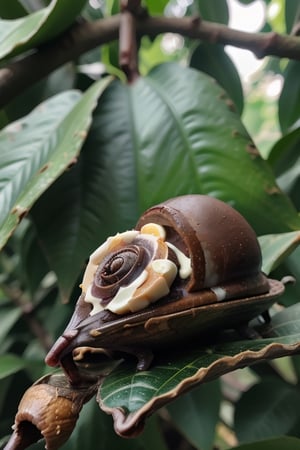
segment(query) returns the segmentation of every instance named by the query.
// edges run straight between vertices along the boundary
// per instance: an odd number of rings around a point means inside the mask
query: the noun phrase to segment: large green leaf
[[[290,61],[285,71],[284,76],[284,84],[279,100],[278,104],[279,108],[279,120],[282,131],[285,133],[295,124],[300,117],[300,61]]]
[[[108,78],[95,84],[82,96],[76,91],[65,92],[54,97],[35,109],[31,114],[1,131],[0,138],[0,181],[1,191],[0,195],[2,207],[0,213],[0,248],[3,246],[19,222],[35,201],[68,166],[76,161],[76,157],[85,138],[91,122],[91,115],[99,95],[111,80]]]
[[[205,20],[227,24],[229,19],[229,14],[227,2],[226,0],[209,0],[211,1],[203,0],[195,0],[189,8],[190,12],[194,14],[197,13]]]
[[[233,205],[251,222],[258,234],[265,234],[266,230],[286,231],[299,228],[300,219],[288,198],[281,193],[277,186],[273,175],[268,165],[259,155],[237,114],[232,111],[223,90],[213,83],[211,79],[202,74],[189,69],[183,69],[175,64],[165,64],[154,69],[149,76],[139,80],[129,88],[127,115],[131,121],[130,135],[133,148],[133,162],[137,171],[137,189],[140,211],[171,196],[193,192],[200,192],[217,197]]]
[[[9,122],[15,121],[27,115],[38,105],[49,98],[61,92],[74,89],[75,85],[76,73],[74,72],[78,69],[71,63],[60,67],[45,78],[27,89],[9,102],[2,111],[5,111]]]
[[[237,114],[228,107],[226,94],[211,78],[197,71],[170,63],[159,66],[147,76],[128,86],[116,81],[107,88],[99,102],[88,138],[84,146],[79,163],[42,197],[34,209],[35,223],[52,267],[56,272],[64,297],[68,296],[90,252],[109,236],[134,226],[139,214],[152,205],[174,196],[191,193],[202,193],[217,197],[233,205],[249,220],[258,234],[285,232],[300,229],[300,219],[288,198],[279,190],[269,166],[259,155]]]
[[[0,17],[3,19],[13,19],[27,15],[27,11],[19,0],[9,0],[11,1],[4,0],[0,0]]]
[[[7,354],[3,355],[0,355],[0,380],[1,380],[6,377],[15,373],[24,368],[25,364],[22,358],[12,354]]]
[[[292,437],[282,437],[273,439],[250,443],[235,447],[231,450],[300,450],[300,439]]]
[[[267,275],[273,270],[283,261],[285,257],[289,254],[299,245],[300,241],[300,232],[290,232],[274,235],[265,235],[259,237],[259,242],[262,250],[263,260],[263,265],[262,269]]]
[[[206,73],[216,79],[217,82],[222,86],[234,103],[240,115],[243,109],[243,91],[239,75],[235,66],[223,47],[219,45],[208,43],[200,43],[195,49],[192,54],[190,62],[190,66]]]
[[[272,333],[274,337],[243,341],[235,340],[227,342],[220,336],[218,343],[211,345],[207,344],[202,347],[194,348],[185,346],[184,351],[173,349],[156,355],[154,362],[149,371],[137,372],[134,363],[127,362],[122,364],[105,378],[100,388],[99,397],[101,408],[114,416],[116,432],[125,436],[129,435],[142,424],[147,416],[160,407],[196,385],[219,377],[223,374],[254,363],[263,360],[290,354],[300,350],[300,303],[276,315],[272,323]]]
[[[299,154],[300,136],[300,129],[299,126],[276,142],[276,143],[271,150],[268,160],[272,166],[276,176],[277,176],[277,181],[282,190],[290,196],[297,209],[300,209],[299,186],[300,188],[300,158]]]
[[[63,298],[67,299],[89,254],[96,247],[109,235],[133,226],[138,214],[138,208],[136,196],[136,175],[132,160],[133,156],[128,113],[128,91],[122,84],[114,83],[112,89],[108,88],[103,94],[105,102],[100,101],[101,106],[95,113],[91,130],[86,144],[77,164],[54,184],[37,203],[33,210],[33,215],[39,236],[42,241],[52,267],[57,274]],[[118,123],[118,130],[113,126]]]
[[[219,413],[221,398],[221,391],[220,382],[216,380],[210,383],[200,386],[192,392],[188,393],[174,401],[167,407],[172,420],[176,426],[191,444],[196,448],[200,450],[210,450],[213,446],[215,435],[215,429],[219,419]]]
[[[95,446],[99,450],[115,449],[130,450],[143,450],[136,440],[124,441],[113,432],[110,418],[103,414],[99,415],[99,409],[95,401],[93,400],[84,406],[79,419],[73,432],[67,443],[62,446],[60,450],[94,450]]]
[[[86,0],[52,0],[49,6],[24,17],[13,20],[0,20],[0,58],[9,57],[22,53],[30,48],[35,47],[53,38],[69,27],[85,5]]]
[[[151,16],[152,15],[156,15],[163,14],[165,8],[168,3],[168,0],[147,0],[147,8]]]
[[[288,34],[292,32],[293,26],[299,22],[300,14],[300,1],[298,0],[295,0],[291,1],[286,1],[285,4],[285,13],[286,31]]]
[[[253,386],[245,393],[241,397],[237,403],[235,410],[235,431],[240,442],[248,442],[284,435],[300,436],[300,415],[299,411],[300,393],[299,388],[277,379],[270,379],[266,378]]]
[[[22,315],[22,312],[20,308],[10,307],[2,307],[1,309],[0,324],[0,342],[4,343],[3,342],[6,336],[10,330]]]

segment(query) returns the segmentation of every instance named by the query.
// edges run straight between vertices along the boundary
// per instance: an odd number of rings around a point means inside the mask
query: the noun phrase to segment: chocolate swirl
[[[114,252],[110,255],[106,256],[98,268],[95,275],[92,290],[93,295],[102,299],[102,303],[107,303],[117,292],[121,286],[127,286],[137,277],[138,277],[148,264],[150,259],[149,251],[144,247],[133,244]]]
[[[177,268],[174,263],[170,261],[166,263],[162,262],[168,260],[169,248],[163,237],[159,233],[164,231],[153,224],[154,230],[159,234],[140,233],[136,231],[123,233],[108,239],[106,244],[100,248],[91,258],[92,262],[90,273],[94,273],[86,292],[85,301],[94,304],[92,314],[97,312],[104,308],[112,308],[112,311],[122,313],[128,309],[142,308],[148,303],[156,300],[158,296],[163,295],[169,291],[169,287],[177,272]]]

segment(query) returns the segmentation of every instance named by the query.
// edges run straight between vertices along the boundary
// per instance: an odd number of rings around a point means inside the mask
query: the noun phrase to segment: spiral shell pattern
[[[82,289],[85,295],[85,301],[93,304],[92,316],[105,308],[117,314],[124,314],[141,310],[169,293],[170,287],[179,272],[180,277],[188,277],[191,270],[189,259],[173,246],[165,240],[165,231],[163,227],[154,223],[148,223],[140,231],[134,230],[128,231],[109,238],[91,256],[82,283]],[[169,258],[170,251],[176,254],[175,262]]]

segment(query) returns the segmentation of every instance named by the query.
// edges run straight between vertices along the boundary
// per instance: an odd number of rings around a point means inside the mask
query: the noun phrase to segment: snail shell
[[[41,439],[45,438],[45,448],[48,450],[55,450],[66,442],[73,430],[79,416],[79,413],[84,403],[89,400],[95,392],[94,388],[88,387],[79,391],[73,389],[63,375],[47,375],[26,390],[19,404],[18,411],[15,418],[14,431],[4,450],[22,450]]]
[[[91,255],[82,283],[82,292],[69,325],[48,354],[45,362],[54,366],[61,363],[71,379],[73,371],[69,356],[67,365],[66,355],[70,355],[73,349],[81,346],[100,347],[110,350],[124,351],[138,355],[140,368],[144,369],[149,366],[149,350],[174,342],[181,342],[192,336],[211,333],[220,328],[237,327],[265,311],[285,289],[281,283],[267,278],[261,271],[261,252],[254,230],[239,213],[228,205],[211,197],[199,195],[188,195],[171,199],[149,209],[141,215],[135,229],[110,238]]]

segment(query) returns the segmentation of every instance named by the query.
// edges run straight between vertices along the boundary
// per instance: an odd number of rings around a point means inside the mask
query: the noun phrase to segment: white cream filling
[[[115,313],[120,314],[130,311],[134,312],[135,310],[130,307],[130,303],[137,288],[141,286],[146,280],[149,275],[145,269],[132,283],[127,286],[120,287],[117,293],[109,303],[106,308]],[[140,310],[148,306],[148,300],[140,301]]]
[[[222,301],[226,299],[226,290],[220,287],[214,287],[210,288],[215,294],[218,301]]]
[[[189,277],[191,275],[192,271],[191,263],[191,259],[188,257],[174,245],[168,242],[166,242],[168,247],[173,250],[177,258],[180,267],[179,272],[180,278],[185,279]]]
[[[104,309],[100,302],[102,300],[97,297],[93,296],[93,295],[91,291],[92,285],[91,283],[90,285],[87,289],[85,296],[84,301],[88,303],[91,303],[93,307],[92,311],[90,313],[91,316],[97,313],[102,311]]]
[[[142,226],[141,231],[142,234],[153,235],[164,240],[165,240],[166,234],[165,228],[162,226],[158,224],[153,223],[149,223]]]

